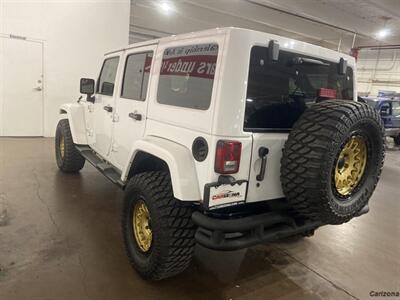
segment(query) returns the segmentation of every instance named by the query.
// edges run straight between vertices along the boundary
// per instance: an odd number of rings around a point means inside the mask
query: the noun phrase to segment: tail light
[[[219,140],[217,144],[215,162],[215,172],[222,174],[230,174],[237,173],[239,169],[241,153],[241,149],[242,147],[241,142],[235,141]]]

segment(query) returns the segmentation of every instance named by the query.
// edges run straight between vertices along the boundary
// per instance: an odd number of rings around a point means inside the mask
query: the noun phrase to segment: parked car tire
[[[63,119],[59,121],[57,126],[55,140],[55,152],[57,165],[60,170],[67,173],[73,173],[77,172],[82,169],[85,163],[85,159],[79,152],[76,148],[72,138],[68,119]]]
[[[400,146],[400,134],[394,137],[393,138],[394,142],[396,146]]]
[[[348,221],[358,213],[368,202],[375,188],[380,176],[384,160],[384,127],[378,112],[366,104],[351,101],[337,100],[329,100],[310,106],[294,125],[285,144],[281,165],[281,180],[284,193],[292,207],[301,215],[328,224],[340,224]]]
[[[193,210],[192,204],[176,200],[173,196],[171,181],[168,172],[147,172],[136,175],[131,178],[126,188],[122,216],[122,229],[126,251],[130,262],[134,269],[145,279],[158,280],[173,276],[185,270],[189,265],[191,261],[195,244],[194,236],[195,228],[191,218]]]

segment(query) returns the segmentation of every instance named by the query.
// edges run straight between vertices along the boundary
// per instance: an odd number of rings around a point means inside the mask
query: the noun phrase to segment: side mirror
[[[89,102],[94,102],[94,97],[92,97],[95,91],[95,82],[93,79],[85,78],[81,78],[80,81],[80,92],[81,94],[85,94],[87,95],[87,99],[85,99]]]
[[[341,58],[340,59],[338,67],[338,74],[341,75],[346,75],[347,71],[347,61],[345,59]]]

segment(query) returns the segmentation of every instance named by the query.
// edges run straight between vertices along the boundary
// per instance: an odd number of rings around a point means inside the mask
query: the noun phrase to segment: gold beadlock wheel
[[[68,119],[61,119],[57,126],[55,137],[55,154],[57,165],[60,170],[65,173],[75,173],[82,169],[85,163],[85,158],[82,156],[74,143],[71,132]]]
[[[141,251],[146,252],[150,249],[152,242],[152,231],[150,225],[150,214],[146,205],[143,200],[138,200],[135,205],[133,215],[133,229],[135,237],[136,242],[139,247]]]
[[[129,180],[126,187],[122,215],[122,231],[126,250],[131,266],[144,278],[150,280],[159,280],[179,274],[189,266],[193,255],[195,243],[194,237],[196,230],[192,220],[192,214],[194,210],[193,203],[174,199],[170,175],[168,171],[149,171],[134,175]]]
[[[61,159],[64,159],[65,153],[65,142],[63,134],[60,138],[59,146]]]
[[[308,107],[293,127],[289,134],[282,154],[281,167],[281,176],[282,190],[289,204],[299,215],[324,224],[342,224],[363,213],[379,180],[384,160],[385,149],[384,140],[384,126],[378,111],[364,103],[346,100],[333,99],[320,102]]]
[[[335,170],[335,174],[334,178],[336,190],[340,195],[345,196],[349,195],[356,187],[359,183],[365,171],[365,167],[367,162],[367,146],[366,142],[364,138],[359,136],[353,136],[344,146],[339,154],[336,165]]]

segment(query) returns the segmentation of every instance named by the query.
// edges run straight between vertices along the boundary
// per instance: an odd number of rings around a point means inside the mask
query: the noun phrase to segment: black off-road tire
[[[393,138],[393,139],[396,146],[400,146],[400,134],[396,136]]]
[[[176,275],[184,271],[189,265],[191,261],[195,244],[194,236],[195,232],[195,226],[192,221],[191,217],[193,210],[192,204],[174,199],[169,172],[155,171],[153,172],[147,172],[136,175],[131,178],[126,188],[122,216],[122,231],[127,255],[132,266],[144,279],[155,280],[159,280]],[[146,252],[143,252],[136,241],[133,226],[133,214],[135,203],[140,200],[144,201],[147,207],[150,215],[150,225],[152,232],[152,241],[150,249]]]
[[[377,111],[365,104],[352,101],[336,100],[329,100],[310,106],[294,125],[285,144],[281,164],[281,180],[283,191],[292,207],[302,216],[328,224],[340,224],[348,221],[358,213],[368,202],[378,182],[384,162],[384,129],[382,121]],[[349,195],[343,196],[337,190],[334,179],[335,168],[339,154],[349,139],[355,135],[360,135],[365,139],[367,147],[367,159],[364,172],[359,182]]]
[[[63,172],[68,173],[75,173],[81,170],[85,164],[85,160],[83,156],[79,152],[76,148],[72,138],[68,119],[61,119],[57,126],[55,140],[55,152],[57,165],[59,169]],[[64,141],[64,155],[61,154],[61,150],[60,143],[63,137]]]

